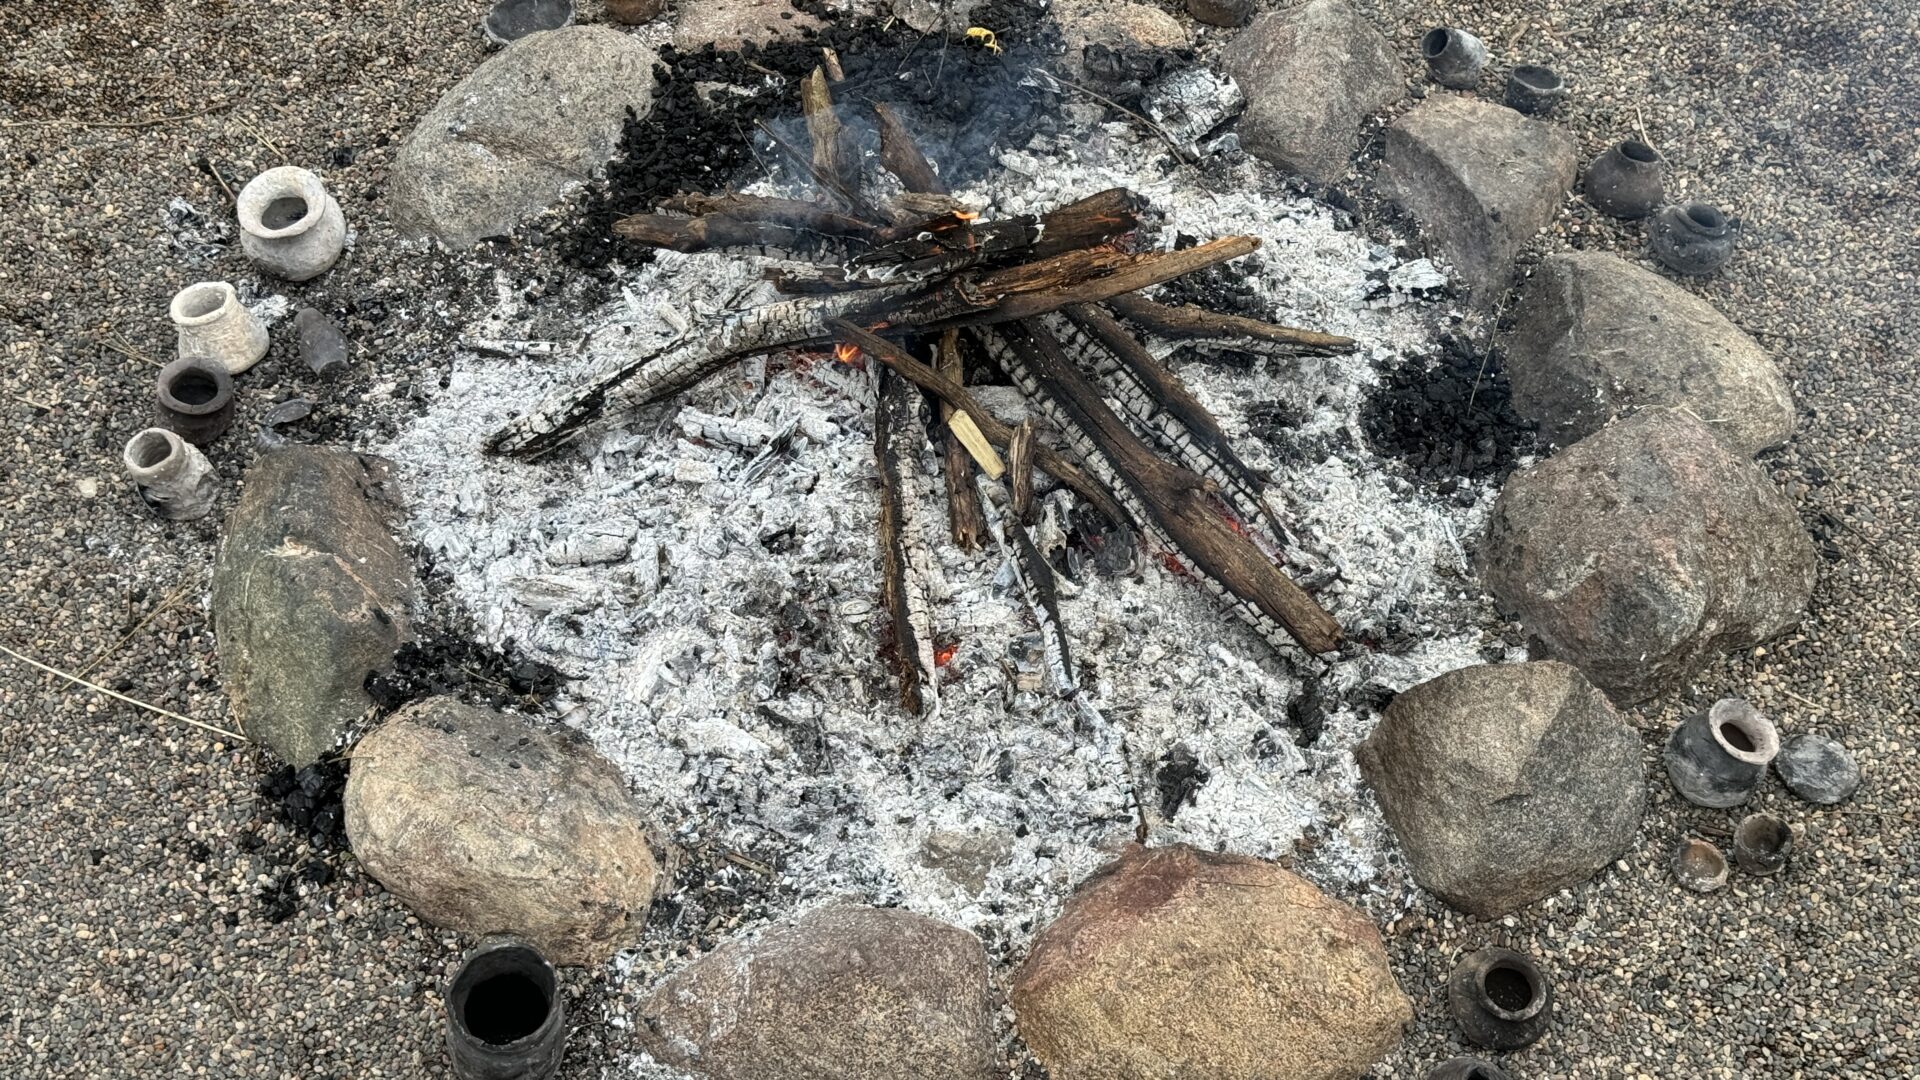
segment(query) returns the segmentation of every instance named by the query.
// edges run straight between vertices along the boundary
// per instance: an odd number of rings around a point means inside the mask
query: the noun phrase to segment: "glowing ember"
[[[946,667],[957,654],[959,646],[957,642],[940,646],[935,652],[934,660],[937,667]]]
[[[851,344],[842,342],[835,345],[833,351],[835,359],[841,363],[852,365],[859,361],[861,354],[859,348]]]

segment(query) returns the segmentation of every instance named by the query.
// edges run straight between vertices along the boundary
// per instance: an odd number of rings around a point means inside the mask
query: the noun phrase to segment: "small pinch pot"
[[[1662,754],[1674,788],[1690,803],[1708,808],[1728,808],[1745,803],[1779,750],[1779,736],[1772,723],[1745,700],[1726,698],[1676,726]]]
[[[269,341],[265,326],[239,300],[234,288],[226,282],[211,281],[193,284],[179,291],[170,302],[169,314],[177,330],[177,353],[180,358],[202,359],[218,363],[231,375],[240,374],[255,365],[267,352]]]
[[[1529,957],[1504,947],[1487,947],[1463,957],[1448,980],[1449,1009],[1467,1042],[1487,1049],[1509,1051],[1531,1045],[1545,1034],[1551,1022],[1553,992],[1541,969]]]
[[[162,369],[156,383],[156,405],[161,424],[195,445],[204,447],[216,439],[230,426],[234,411],[233,382],[224,366],[208,359],[193,357],[177,359]]]
[[[1685,204],[1667,206],[1654,215],[1648,225],[1648,244],[1655,257],[1671,271],[1690,276],[1703,276],[1717,271],[1731,259],[1738,234],[1729,218],[1715,206],[1701,202],[1690,202]]]
[[[1671,860],[1672,872],[1683,887],[1698,893],[1710,893],[1724,887],[1728,879],[1728,865],[1725,857],[1717,846],[1708,841],[1690,837],[1682,840],[1673,853]]]
[[[123,463],[127,474],[146,503],[158,516],[175,521],[193,520],[206,516],[211,510],[217,491],[217,480],[209,462],[199,451],[173,431],[156,427],[138,432],[126,445],[123,452]]]
[[[295,166],[279,166],[255,176],[236,197],[242,247],[249,259],[264,272],[295,282],[307,281],[332,267],[343,250],[346,232],[342,210],[315,173]]]
[[[1511,1075],[1495,1064],[1480,1058],[1468,1056],[1458,1056],[1439,1064],[1425,1074],[1424,1080],[1511,1080]]]
[[[466,956],[444,990],[448,1044],[457,1080],[542,1080],[553,1075],[560,1063],[566,1042],[565,1011],[553,965],[531,944],[511,936],[489,937]]]
[[[1568,94],[1568,88],[1563,79],[1552,69],[1539,65],[1518,65],[1510,72],[1505,95],[1505,103],[1510,107],[1529,116],[1542,117],[1551,113]]]
[[[1628,220],[1643,218],[1660,206],[1664,199],[1661,157],[1652,147],[1638,140],[1625,140],[1604,151],[1588,167],[1585,174],[1585,197],[1587,202],[1612,217]]]
[[[1792,830],[1783,820],[1771,814],[1757,813],[1748,816],[1741,821],[1735,830],[1733,846],[1735,860],[1742,870],[1755,875],[1764,876],[1775,874],[1785,867],[1793,846]]]
[[[1469,32],[1450,27],[1437,27],[1422,36],[1421,50],[1433,80],[1441,85],[1455,89],[1472,89],[1478,85],[1483,70],[1488,61],[1488,52],[1482,40]]]

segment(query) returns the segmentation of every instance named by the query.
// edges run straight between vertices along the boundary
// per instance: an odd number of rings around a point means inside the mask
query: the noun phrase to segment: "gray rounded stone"
[[[1820,735],[1806,734],[1788,740],[1774,760],[1774,767],[1787,787],[1798,797],[1817,804],[1828,805],[1844,801],[1856,792],[1861,782],[1859,767],[1852,754],[1837,741]]]
[[[1391,44],[1345,0],[1313,0],[1287,10],[1258,16],[1221,53],[1220,64],[1247,94],[1248,104],[1238,131],[1248,152],[1320,183],[1335,182],[1346,172],[1366,117],[1401,99],[1405,90],[1405,72]]]

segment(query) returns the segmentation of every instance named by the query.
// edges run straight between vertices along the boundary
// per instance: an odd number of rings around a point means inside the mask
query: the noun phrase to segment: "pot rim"
[[[528,942],[510,938],[482,944],[468,954],[447,984],[444,995],[449,1024],[464,1037],[497,1053],[513,1054],[532,1046],[549,1036],[561,1020],[562,1010],[557,972],[543,953]],[[533,970],[544,984],[542,988],[547,999],[547,1011],[541,1023],[528,1034],[505,1043],[493,1043],[476,1034],[467,1026],[464,1006],[467,996],[482,979],[477,974],[481,961],[501,953],[522,954],[533,961]],[[515,968],[503,968],[499,974]]]
[[[1703,230],[1718,232],[1725,229],[1729,223],[1726,215],[1718,207],[1708,203],[1697,201],[1692,201],[1681,205],[1678,209],[1680,216],[1684,217],[1690,226]]]
[[[1510,1022],[1523,1022],[1538,1016],[1545,1007],[1548,997],[1544,975],[1533,961],[1519,953],[1503,949],[1487,956],[1477,967],[1475,982],[1479,995],[1486,1009],[1499,1019]],[[1489,975],[1501,970],[1517,973],[1525,980],[1530,995],[1528,1003],[1520,1009],[1509,1009],[1499,1004],[1488,991],[1487,982]]]
[[[1710,877],[1712,884],[1710,888],[1696,891],[1712,891],[1725,885],[1729,872],[1729,865],[1725,854],[1715,843],[1693,836],[1685,836],[1673,851],[1672,860],[1676,874],[1692,854],[1699,853],[1710,856],[1712,871]],[[1693,885],[1686,885],[1692,890]],[[1688,884],[1683,880],[1682,885]]]
[[[236,199],[236,210],[241,226],[248,233],[260,239],[283,239],[304,234],[315,226],[326,212],[329,196],[320,178],[309,170],[296,166],[279,166],[260,173],[245,185]],[[282,228],[269,228],[261,217],[274,201],[290,196],[300,198],[307,208],[302,217]]]
[[[1753,853],[1770,856],[1782,854],[1790,849],[1793,838],[1791,827],[1782,819],[1770,813],[1759,812],[1746,816],[1735,828],[1735,843]],[[1753,843],[1753,833],[1761,828],[1768,831],[1768,842],[1764,846]]]
[[[202,281],[184,287],[175,294],[169,306],[170,319],[179,327],[192,327],[210,324],[226,316],[230,306],[238,306],[237,292],[231,284],[223,281]],[[188,307],[192,301],[206,296],[210,292],[217,293],[219,300],[211,309],[197,314],[188,314]]]
[[[155,478],[167,470],[169,464],[183,457],[187,446],[185,440],[176,433],[161,427],[150,427],[140,431],[130,438],[123,450],[123,461],[129,472],[137,479]],[[166,454],[149,464],[142,461],[143,455],[137,452],[157,442],[164,445],[167,450]]]
[[[231,399],[232,379],[224,365],[201,357],[182,357],[170,363],[162,369],[157,379],[157,390],[162,406],[172,412],[187,416],[202,416],[214,414],[227,406]],[[205,402],[196,404],[183,401],[173,393],[173,384],[190,371],[203,373],[213,381],[215,388],[214,396]]]
[[[1775,758],[1780,747],[1778,731],[1769,720],[1749,703],[1737,698],[1724,698],[1714,703],[1707,712],[1705,718],[1709,736],[1720,749],[1738,761],[1755,766],[1765,766]],[[1725,726],[1735,727],[1745,734],[1753,745],[1752,750],[1743,750],[1729,743],[1723,732]]]
[[[1565,89],[1565,81],[1553,69],[1542,65],[1524,64],[1512,68],[1511,79],[1535,93],[1552,93]]]
[[[1640,164],[1658,164],[1664,159],[1650,144],[1638,139],[1626,139],[1617,144],[1615,149],[1627,160]]]
[[[1436,59],[1444,54],[1448,46],[1454,42],[1458,31],[1450,27],[1441,26],[1428,30],[1421,39],[1421,48],[1423,56],[1429,60]]]

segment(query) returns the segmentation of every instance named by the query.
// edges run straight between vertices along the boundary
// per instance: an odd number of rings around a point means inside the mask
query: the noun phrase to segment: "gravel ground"
[[[1662,734],[1685,711],[1724,693],[1749,694],[1789,732],[1822,731],[1854,746],[1868,774],[1864,792],[1838,811],[1798,804],[1772,780],[1757,801],[1799,829],[1797,858],[1785,874],[1696,898],[1670,883],[1666,854],[1686,831],[1723,838],[1736,817],[1680,806],[1660,781],[1639,849],[1595,882],[1492,925],[1426,903],[1390,931],[1396,968],[1420,1018],[1386,1076],[1412,1076],[1453,1050],[1440,985],[1459,952],[1492,940],[1535,952],[1558,981],[1560,1019],[1548,1039],[1510,1060],[1519,1077],[1906,1076],[1920,1074],[1913,874],[1920,870],[1910,647],[1920,647],[1915,446],[1920,444],[1920,319],[1914,318],[1920,15],[1858,0],[1746,0],[1438,3],[1368,0],[1362,4],[1411,60],[1420,31],[1441,21],[1481,32],[1498,57],[1553,63],[1576,87],[1568,122],[1589,154],[1640,128],[1672,161],[1671,190],[1716,200],[1744,221],[1743,255],[1700,292],[1766,343],[1793,382],[1806,419],[1796,444],[1768,460],[1829,557],[1811,614],[1798,634],[1709,672],[1685,699],[1639,712],[1652,777]],[[218,532],[260,411],[291,395],[319,400],[316,431],[335,440],[376,433],[438,380],[432,351],[503,269],[520,286],[563,295],[535,228],[516,245],[451,259],[397,244],[382,215],[386,165],[415,118],[480,60],[479,4],[340,0],[325,15],[258,0],[103,0],[50,6],[0,29],[0,284],[8,362],[0,371],[0,642],[172,710],[220,724],[225,710],[203,600]],[[340,855],[309,851],[254,793],[271,764],[258,752],[102,699],[0,659],[0,942],[0,1070],[11,1076],[381,1077],[442,1074],[436,989],[464,942],[418,923]],[[359,234],[342,266],[287,295],[339,313],[357,349],[352,377],[322,386],[281,346],[241,382],[245,414],[214,455],[227,489],[214,518],[182,525],[152,520],[119,478],[119,447],[148,417],[152,375],[173,346],[164,308],[174,289],[207,277],[253,282],[236,249],[200,249],[230,218],[228,188],[283,160],[322,168]],[[1544,246],[1634,250],[1641,238],[1571,201]],[[565,1076],[598,1076],[615,1054],[591,1024],[576,1034]],[[599,1013],[600,975],[572,974],[578,1015]],[[177,197],[206,220],[165,223]]]

